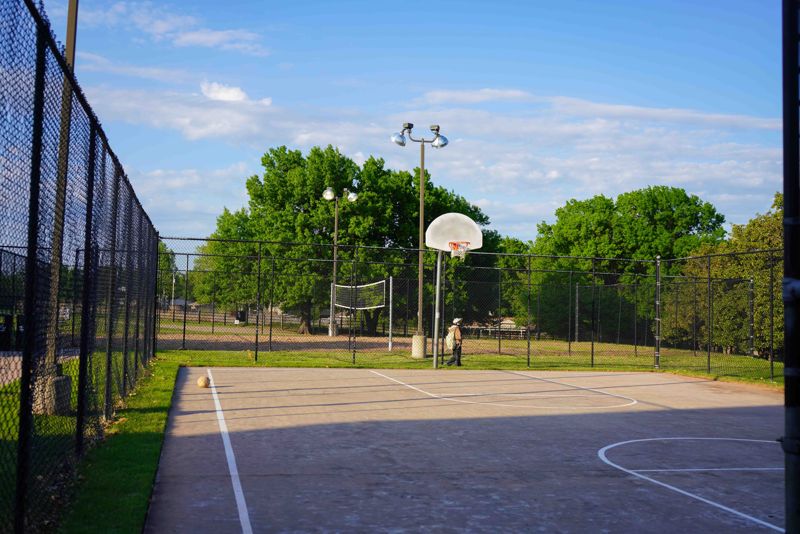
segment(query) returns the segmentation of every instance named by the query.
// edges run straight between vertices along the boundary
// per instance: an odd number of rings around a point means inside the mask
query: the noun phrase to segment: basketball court
[[[783,452],[776,440],[783,432],[783,392],[752,386],[658,373],[432,370],[243,368],[183,368],[179,375],[147,523],[146,532],[468,531],[619,532],[767,532],[783,530]],[[198,377],[211,376],[212,388],[197,387]]]

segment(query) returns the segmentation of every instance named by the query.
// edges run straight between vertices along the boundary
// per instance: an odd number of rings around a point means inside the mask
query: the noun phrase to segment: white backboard
[[[459,213],[446,213],[436,218],[428,227],[425,234],[425,245],[430,248],[446,251],[450,250],[449,243],[453,241],[469,241],[468,250],[478,249],[482,247],[482,233],[480,228],[477,223],[467,216]]]

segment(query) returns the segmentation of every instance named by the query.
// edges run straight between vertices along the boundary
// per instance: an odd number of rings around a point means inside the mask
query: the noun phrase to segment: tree
[[[783,304],[781,298],[782,256],[780,250],[783,246],[783,196],[777,192],[770,210],[765,214],[758,214],[744,225],[733,225],[729,239],[719,243],[702,245],[692,252],[693,256],[713,255],[710,259],[710,272],[707,258],[684,262],[680,274],[687,280],[700,281],[698,312],[699,340],[708,339],[709,329],[713,329],[712,341],[726,352],[748,353],[750,346],[750,302],[752,298],[754,314],[753,321],[753,348],[759,355],[768,355],[771,339],[779,352],[783,346]],[[690,317],[685,314],[672,321],[678,330],[683,329],[685,338],[691,326]],[[712,324],[708,325],[707,289],[705,284],[711,276],[713,303]],[[665,300],[675,299],[672,288],[666,287]],[[680,337],[678,332],[667,330],[667,338]]]
[[[356,203],[339,200],[338,283],[358,285],[389,277],[416,277],[416,252],[418,228],[418,183],[409,172],[386,169],[384,160],[371,157],[360,167],[333,147],[313,147],[307,155],[282,147],[269,149],[262,159],[263,174],[247,179],[248,208],[232,213],[226,210],[219,218],[212,238],[239,242],[210,240],[201,251],[209,255],[195,262],[206,272],[196,290],[198,297],[224,302],[254,302],[257,291],[259,246],[261,240],[262,270],[268,262],[275,275],[273,290],[274,302],[282,308],[296,312],[301,317],[300,332],[309,334],[315,310],[327,310],[332,269],[334,203],[323,199],[322,191],[329,186],[339,195],[346,188],[359,194]],[[426,173],[426,225],[436,217],[451,210],[464,213],[484,226],[489,219],[476,207],[454,193],[433,185]],[[375,333],[382,309],[363,311],[367,332]],[[426,268],[432,268],[434,255],[426,255]],[[497,240],[493,232],[487,232],[490,247]]]

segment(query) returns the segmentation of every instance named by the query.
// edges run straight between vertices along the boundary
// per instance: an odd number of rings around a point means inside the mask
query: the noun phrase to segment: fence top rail
[[[775,248],[770,249],[754,249],[746,251],[736,251],[721,253],[717,253],[695,256],[690,256],[678,258],[664,259],[660,260],[663,262],[669,262],[704,259],[716,257],[720,257],[744,255],[749,255],[770,253],[771,254],[776,253],[783,254],[783,249]]]
[[[523,258],[540,259],[592,260],[597,261],[653,264],[657,259],[614,258],[594,256],[543,255],[539,254],[471,251],[469,255],[488,256],[517,257]],[[182,241],[242,243],[295,246],[323,247],[328,248],[333,247],[334,243],[309,243],[269,240],[258,240],[186,237],[172,236],[158,236],[163,241]],[[780,253],[782,249],[757,249],[748,251],[719,253],[695,256],[690,256],[678,258],[659,259],[663,263],[702,259],[713,257],[719,257],[771,253]],[[424,248],[390,247],[370,245],[336,244],[339,249],[390,250],[404,252],[433,252],[433,249]],[[200,252],[171,252],[172,254],[211,255]],[[524,272],[527,268],[516,268]],[[481,268],[481,266],[469,266],[473,268]],[[586,271],[573,271],[571,272],[586,272]],[[515,268],[508,268],[507,271]]]

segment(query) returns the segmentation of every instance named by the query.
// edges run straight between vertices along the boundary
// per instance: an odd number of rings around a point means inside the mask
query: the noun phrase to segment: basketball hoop
[[[468,249],[469,249],[470,241],[450,241],[448,244],[450,249],[451,257],[456,258],[463,260],[464,259]]]

